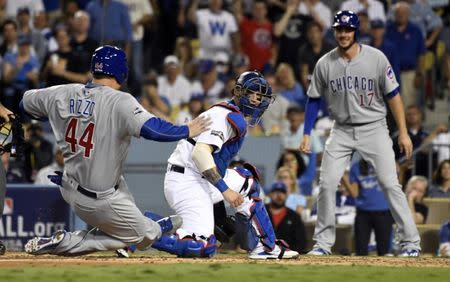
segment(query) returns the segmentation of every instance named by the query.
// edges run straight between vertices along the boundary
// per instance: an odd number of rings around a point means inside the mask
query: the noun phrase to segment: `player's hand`
[[[187,125],[189,129],[189,137],[191,137],[191,138],[196,136],[203,132],[208,130],[211,123],[211,121],[209,117],[201,116],[198,117],[188,123]]]
[[[303,135],[303,137],[301,143],[299,147],[299,149],[301,152],[306,154],[311,153],[310,142],[310,136],[308,135]]]
[[[8,109],[2,105],[0,103],[0,116],[5,122],[9,122],[10,121],[10,117],[9,116],[14,114],[12,113],[14,112],[12,112]]]
[[[229,189],[228,189],[222,193],[223,196],[226,201],[229,202],[232,207],[235,208],[242,204],[244,201],[243,197],[240,194],[233,190]]]
[[[410,159],[412,155],[413,147],[411,140],[408,134],[400,134],[398,140],[398,144],[400,149],[400,153],[404,153],[407,159]]]

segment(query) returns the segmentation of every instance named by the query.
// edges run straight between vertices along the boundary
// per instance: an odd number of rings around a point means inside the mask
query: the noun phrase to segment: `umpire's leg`
[[[0,219],[2,218],[4,206],[4,202],[6,194],[6,172],[4,167],[2,163],[0,158]],[[2,255],[5,253],[6,249],[6,248],[0,240],[0,255]]]
[[[402,249],[415,249],[420,250],[420,237],[408,206],[406,198],[399,183],[396,168],[394,152],[392,148],[392,141],[389,135],[385,120],[360,128],[358,143],[358,150],[364,159],[369,162],[374,166],[380,185],[383,189],[389,204],[392,215],[399,228],[398,229]]]
[[[337,189],[345,169],[349,163],[353,151],[352,146],[354,142],[351,132],[352,128],[342,128],[335,125],[332,130],[326,144],[320,171],[320,179],[319,183],[320,187],[317,203],[317,220],[313,240],[316,241],[314,248],[320,248],[331,253],[331,248],[335,242],[335,216],[336,194]]]

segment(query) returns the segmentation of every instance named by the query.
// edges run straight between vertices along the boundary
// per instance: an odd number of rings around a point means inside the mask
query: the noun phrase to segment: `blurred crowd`
[[[86,83],[90,78],[90,56],[99,45],[110,44],[125,49],[129,62],[129,76],[124,89],[137,98],[146,109],[158,116],[181,124],[197,116],[210,106],[231,97],[237,74],[249,70],[257,70],[264,74],[277,96],[275,102],[264,115],[260,126],[251,129],[249,133],[254,136],[280,136],[283,151],[277,164],[276,183],[267,185],[268,207],[275,229],[289,237],[302,233],[302,221],[314,220],[314,207],[308,207],[307,198],[317,195],[318,173],[324,146],[332,125],[324,104],[311,136],[312,154],[301,155],[297,148],[302,138],[306,95],[313,69],[319,58],[335,46],[332,23],[335,12],[342,9],[355,11],[360,18],[359,42],[380,49],[389,59],[401,87],[401,95],[405,105],[407,126],[416,152],[412,161],[404,160],[396,146],[396,127],[390,122],[392,137],[398,161],[398,172],[416,223],[426,223],[428,208],[422,203],[423,197],[450,197],[450,135],[447,124],[438,124],[429,131],[423,127],[425,109],[433,109],[438,100],[450,106],[450,1],[414,0],[399,1],[393,0],[144,0],[0,0],[0,20],[1,26],[0,47],[1,103],[15,112],[19,112],[19,103],[25,90],[69,83]],[[357,253],[364,254],[369,241],[368,229],[375,228],[380,255],[387,252],[390,212],[371,165],[356,157],[348,170],[337,193],[340,220],[355,224]],[[49,131],[49,124],[27,120],[25,153],[20,160],[3,158],[9,183],[25,183],[50,184],[46,178],[47,172],[63,169],[62,152],[44,137]],[[368,225],[367,215],[375,212],[380,219]],[[286,222],[297,222],[299,227],[293,234]],[[296,243],[291,241],[302,252],[301,239]]]

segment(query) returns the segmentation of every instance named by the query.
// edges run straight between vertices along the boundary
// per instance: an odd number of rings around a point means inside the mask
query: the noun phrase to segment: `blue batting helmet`
[[[105,45],[96,49],[93,54],[91,62],[91,70],[92,74],[100,74],[107,75],[111,76],[115,78],[120,85],[126,80],[128,73],[128,68],[126,55],[124,51],[116,46]]]
[[[359,31],[360,23],[358,16],[353,12],[348,10],[344,10],[342,11],[338,11],[334,17],[334,21],[332,27],[334,28],[343,26],[352,28]]]
[[[237,79],[234,91],[238,94],[239,107],[244,116],[247,116],[251,118],[248,122],[250,126],[256,125],[259,121],[263,113],[274,100],[276,98],[272,95],[272,91],[271,87],[264,77],[258,72],[254,71],[248,71],[241,74]],[[255,93],[261,95],[261,99],[260,104],[256,106],[251,103],[248,94]]]

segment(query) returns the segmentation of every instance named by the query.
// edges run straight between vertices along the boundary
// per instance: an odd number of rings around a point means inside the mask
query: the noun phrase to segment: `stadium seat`
[[[437,224],[439,225],[450,219],[450,198],[424,198],[423,202],[429,209],[428,216],[426,222],[428,224]]]

